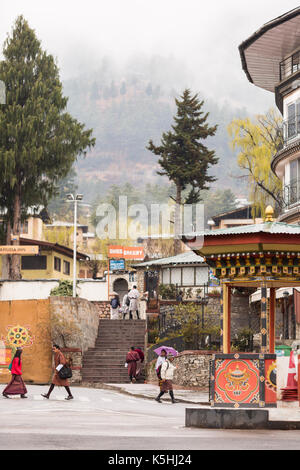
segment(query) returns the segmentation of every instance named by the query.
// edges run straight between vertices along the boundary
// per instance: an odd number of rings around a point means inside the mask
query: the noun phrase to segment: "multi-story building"
[[[278,220],[290,223],[300,222],[300,7],[297,7],[264,25],[243,43],[239,47],[243,68],[250,82],[259,87],[274,93],[276,104],[283,117],[283,146],[273,157],[271,167],[273,171],[282,182],[283,189],[281,213]]]

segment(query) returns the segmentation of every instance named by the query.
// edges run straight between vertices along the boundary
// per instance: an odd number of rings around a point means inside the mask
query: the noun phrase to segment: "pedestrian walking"
[[[136,381],[136,377],[137,363],[140,359],[140,358],[139,354],[135,351],[135,349],[133,345],[128,352],[126,356],[126,364],[128,364],[128,373],[131,383],[135,382]]]
[[[174,356],[172,355],[168,355],[166,360],[163,363],[161,367],[161,375],[162,383],[159,395],[154,399],[158,402],[161,403],[160,397],[161,398],[168,390],[170,395],[172,403],[176,403],[175,398],[174,400],[173,385],[173,378],[176,367],[173,364]]]
[[[66,390],[69,396],[64,399],[69,400],[74,398],[71,393],[69,386],[70,386],[68,379],[61,379],[59,375],[59,371],[65,364],[67,367],[71,367],[73,361],[69,358],[67,361],[66,359],[61,351],[59,346],[57,344],[53,344],[52,350],[54,353],[54,358],[55,370],[49,390],[47,394],[42,394],[43,397],[49,399],[50,395],[54,389],[55,385],[59,386],[63,386]]]
[[[130,300],[129,311],[129,318],[132,319],[133,319],[132,313],[136,311],[137,319],[139,319],[138,303],[139,295],[140,297],[139,291],[138,291],[136,286],[134,285],[132,289],[130,291],[128,295]]]
[[[136,376],[137,377],[140,375],[142,367],[142,363],[144,362],[144,355],[143,351],[139,348],[135,348],[134,351],[138,353],[140,361],[137,363],[137,367]]]
[[[121,307],[120,300],[118,294],[115,294],[113,298],[112,298],[110,302],[111,310],[111,319],[119,319],[119,311],[120,305]]]
[[[27,398],[26,394],[27,390],[24,382],[22,378],[22,360],[21,362],[22,348],[17,348],[16,352],[13,359],[11,363],[11,380],[2,393],[5,398],[10,398],[9,395],[19,395],[20,393],[21,398]]]
[[[126,316],[129,311],[130,301],[129,296],[130,288],[127,293],[124,296],[122,302],[122,308],[123,320],[124,320]]]
[[[155,369],[158,379],[158,384],[161,392],[162,386],[162,381],[163,383],[161,376],[161,369],[162,365],[165,361],[167,356],[167,353],[165,349],[162,349],[160,355],[159,355],[155,365]]]

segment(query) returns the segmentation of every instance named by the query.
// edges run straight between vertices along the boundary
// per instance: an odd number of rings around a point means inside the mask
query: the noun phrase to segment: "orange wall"
[[[22,368],[24,381],[36,383],[49,383],[52,373],[52,358],[50,328],[50,307],[49,299],[43,300],[30,300],[0,301],[0,348],[4,346],[9,347],[9,343],[16,341],[21,341],[19,345],[23,348],[22,359]],[[6,368],[0,365],[0,383],[7,383],[10,379],[10,371]],[[13,334],[13,339],[8,338],[9,328],[18,326],[22,327],[22,335],[17,338],[18,332],[11,330]]]

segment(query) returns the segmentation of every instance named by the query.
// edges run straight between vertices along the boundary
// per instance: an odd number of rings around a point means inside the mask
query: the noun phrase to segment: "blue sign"
[[[109,262],[109,269],[113,271],[116,270],[125,270],[125,259],[110,259]]]

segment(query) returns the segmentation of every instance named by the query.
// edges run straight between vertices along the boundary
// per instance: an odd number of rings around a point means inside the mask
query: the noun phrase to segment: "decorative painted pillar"
[[[223,349],[223,284],[221,284],[221,289],[220,306],[220,351],[223,352],[224,352]]]
[[[275,352],[275,323],[276,303],[276,289],[274,288],[270,288],[270,298],[269,319],[269,353],[274,354]]]
[[[223,353],[225,354],[229,354],[230,352],[230,327],[231,307],[230,309],[231,303],[231,287],[224,283],[223,286]]]
[[[261,352],[263,353],[267,353],[267,291],[266,284],[262,282],[261,289]]]

